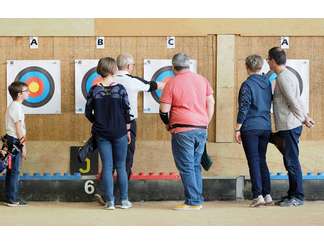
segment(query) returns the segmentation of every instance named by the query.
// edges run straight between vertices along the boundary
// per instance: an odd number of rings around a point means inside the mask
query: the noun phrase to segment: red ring
[[[30,77],[29,79],[24,82],[29,86],[29,85],[31,82],[35,82],[38,83],[39,87],[39,90],[35,93],[34,93],[30,91],[29,94],[30,97],[34,98],[39,96],[43,93],[44,89],[43,81],[40,78],[36,77]]]

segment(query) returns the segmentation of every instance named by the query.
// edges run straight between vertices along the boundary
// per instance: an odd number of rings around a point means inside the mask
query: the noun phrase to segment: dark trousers
[[[126,161],[126,171],[128,176],[128,180],[130,178],[132,171],[133,162],[135,150],[136,140],[136,136],[137,126],[135,118],[131,123],[130,126],[131,138],[131,142],[128,146]]]
[[[241,132],[241,137],[243,146],[248,163],[250,175],[252,185],[252,189],[253,199],[261,195],[266,196],[264,195],[270,194],[271,188],[270,180],[270,176],[268,168],[266,161],[266,153],[271,131],[267,130],[250,130]]]
[[[299,139],[301,135],[302,131],[302,126],[289,130],[284,131],[280,131],[271,135],[271,143],[274,143],[283,156],[284,166],[288,173],[289,184],[288,197],[294,197],[304,201],[303,183],[301,166],[299,160]]]

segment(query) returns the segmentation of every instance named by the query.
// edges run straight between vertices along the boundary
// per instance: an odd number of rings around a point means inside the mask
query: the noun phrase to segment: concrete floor
[[[198,211],[175,211],[171,208],[180,203],[172,201],[164,201],[162,202],[150,202],[134,203],[134,208],[127,210],[117,209],[113,211],[105,210],[95,202],[91,203],[73,203],[51,202],[30,202],[28,207],[11,208],[1,205],[0,208],[0,225],[63,225],[73,225],[77,226],[88,225],[92,226],[99,225],[145,225],[149,226],[154,225],[222,225],[324,225],[324,201],[320,201],[306,202],[304,206],[291,208],[282,208],[274,206],[268,207],[248,208],[249,201],[231,202],[223,202],[219,201],[211,202],[206,202],[203,209]]]

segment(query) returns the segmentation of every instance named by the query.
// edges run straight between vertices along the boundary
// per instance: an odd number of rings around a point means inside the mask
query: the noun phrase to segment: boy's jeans
[[[21,152],[17,152],[17,153],[12,155],[11,164],[11,169],[8,168],[6,173],[5,182],[5,193],[6,201],[10,203],[18,202],[19,178],[19,170],[21,162],[22,156]],[[18,142],[18,139],[15,138],[7,135],[6,136],[8,142],[9,148],[11,148],[13,144]]]

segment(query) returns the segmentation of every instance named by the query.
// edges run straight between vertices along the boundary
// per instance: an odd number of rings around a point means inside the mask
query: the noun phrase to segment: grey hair
[[[172,59],[172,64],[175,70],[180,70],[185,69],[190,67],[190,60],[189,56],[183,53],[178,53],[174,55]]]
[[[118,55],[117,60],[117,66],[119,70],[121,70],[127,68],[128,65],[134,64],[134,59],[132,55],[127,53],[122,54]]]
[[[253,54],[255,55],[251,55],[247,57],[246,56],[245,63],[246,67],[253,72],[255,72],[261,70],[263,65],[263,58],[259,55]]]

